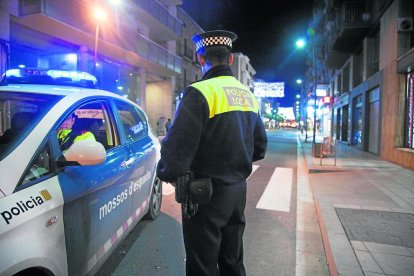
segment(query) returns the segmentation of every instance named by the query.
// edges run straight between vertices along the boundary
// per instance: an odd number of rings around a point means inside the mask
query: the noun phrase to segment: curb
[[[311,190],[317,215],[320,229],[325,250],[325,255],[330,276],[336,276],[338,275],[331,247],[329,241],[327,230],[321,212],[319,201],[314,196],[312,187],[311,186]],[[309,177],[309,167],[307,161],[305,152],[302,143],[301,139],[299,137],[300,144],[302,151],[303,156],[305,160],[306,171],[308,172],[308,179]],[[310,180],[309,183],[311,185]]]
[[[320,228],[323,242],[324,245],[326,258],[329,272],[331,276],[336,276],[338,275],[336,267],[336,263],[335,263],[331,247],[329,241],[328,235],[325,223],[322,216],[319,201],[314,198],[315,206],[319,223]],[[313,195],[313,191],[312,189],[312,193]]]

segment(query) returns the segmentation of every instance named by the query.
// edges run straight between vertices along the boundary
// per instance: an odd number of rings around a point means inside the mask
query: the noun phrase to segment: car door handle
[[[132,157],[128,159],[123,161],[121,164],[121,167],[124,168],[130,168],[134,162],[134,158]]]

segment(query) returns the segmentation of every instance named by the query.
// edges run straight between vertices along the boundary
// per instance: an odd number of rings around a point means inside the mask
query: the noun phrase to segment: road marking
[[[169,195],[175,192],[175,187],[170,184],[169,184],[165,182],[163,182],[162,190],[162,194],[165,195]]]
[[[249,179],[252,174],[253,176],[253,174],[257,169],[258,167],[259,169],[259,165],[252,165],[252,171],[248,178],[246,179]]]
[[[290,208],[291,192],[292,186],[293,172],[293,168],[281,168],[277,167],[274,172],[261,197],[257,204],[256,208],[261,209],[273,210],[278,211],[289,212]]]

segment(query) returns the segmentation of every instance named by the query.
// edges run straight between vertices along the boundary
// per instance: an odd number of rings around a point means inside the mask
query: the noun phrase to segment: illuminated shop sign
[[[316,90],[316,96],[319,97],[323,97],[327,96],[328,89],[328,85],[326,84],[318,84]]]
[[[283,98],[284,96],[284,82],[271,82],[273,83],[267,82],[254,82],[254,93],[256,97],[276,97]]]

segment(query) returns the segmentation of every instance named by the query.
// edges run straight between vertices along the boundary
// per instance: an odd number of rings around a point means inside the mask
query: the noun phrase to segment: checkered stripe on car
[[[136,220],[143,216],[142,212],[149,203],[150,198],[148,197],[139,207],[118,229],[98,250],[88,261],[88,267],[87,271],[90,271],[107,252],[119,241],[121,237],[127,233],[129,229]]]

